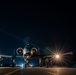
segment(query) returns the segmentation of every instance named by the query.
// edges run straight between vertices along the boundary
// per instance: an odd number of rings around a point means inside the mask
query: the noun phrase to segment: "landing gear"
[[[12,67],[15,67],[17,65],[14,63],[12,63]]]
[[[12,63],[12,67],[15,67],[16,65],[15,58],[17,57],[13,56],[12,58],[13,62]]]
[[[45,65],[47,68],[52,66],[52,62],[50,58],[46,58],[45,61]]]
[[[43,66],[43,62],[42,58],[39,58],[39,64],[41,68]]]
[[[30,63],[29,59],[26,59],[25,62],[25,69],[27,66],[28,68]]]

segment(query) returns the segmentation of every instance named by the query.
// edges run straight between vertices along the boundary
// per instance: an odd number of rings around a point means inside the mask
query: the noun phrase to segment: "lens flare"
[[[56,54],[55,56],[58,60],[60,57],[60,55]]]
[[[52,56],[51,61],[54,63],[64,65],[64,64],[68,65],[67,61],[69,60],[65,57],[68,55],[72,55],[74,53],[72,52],[65,52],[62,48],[61,50],[59,49],[54,50],[54,48],[51,52],[50,50],[51,58]]]

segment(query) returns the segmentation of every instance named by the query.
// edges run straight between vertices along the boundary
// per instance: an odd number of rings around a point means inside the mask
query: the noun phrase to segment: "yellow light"
[[[68,64],[65,62],[65,58],[64,55],[65,55],[67,54],[63,52],[65,51],[60,50],[56,49],[58,50],[53,50],[51,55],[52,57],[52,61],[56,63],[61,63],[61,64],[65,63]],[[72,54],[71,52],[70,54]]]
[[[61,56],[57,54],[56,53],[55,58],[59,59],[60,57]]]

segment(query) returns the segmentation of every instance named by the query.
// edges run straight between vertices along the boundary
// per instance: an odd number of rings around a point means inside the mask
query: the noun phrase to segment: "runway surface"
[[[38,67],[34,67],[22,68],[18,68],[4,67],[0,67],[0,75],[76,75],[76,68],[50,68]]]

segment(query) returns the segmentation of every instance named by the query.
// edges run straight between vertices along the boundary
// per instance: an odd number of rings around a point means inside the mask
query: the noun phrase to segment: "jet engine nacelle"
[[[31,56],[32,55],[36,55],[38,51],[37,48],[32,48],[30,51]]]
[[[23,48],[18,48],[16,52],[18,53],[16,54],[23,54]]]

